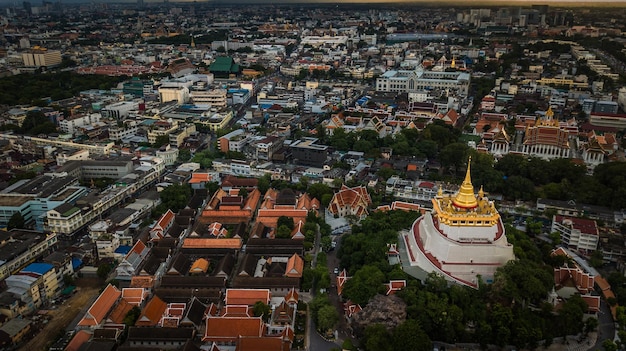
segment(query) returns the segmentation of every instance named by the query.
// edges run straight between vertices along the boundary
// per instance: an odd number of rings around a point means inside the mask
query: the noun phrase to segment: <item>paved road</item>
[[[321,336],[316,330],[315,324],[311,317],[311,314],[309,310],[308,317],[308,322],[307,339],[305,343],[307,350],[314,351],[329,351],[337,348],[341,348],[342,336],[340,333],[340,339],[337,343],[328,341]],[[336,250],[327,254],[327,264],[330,271],[331,279],[331,284],[334,284],[335,280],[335,276],[333,273],[333,269],[338,266],[338,261],[336,257]],[[320,244],[321,240],[321,236],[318,225],[317,233],[314,244],[315,254],[312,263],[313,267],[315,267],[317,263],[317,253],[321,251]],[[335,306],[338,306],[339,302],[335,288],[331,288],[328,292],[329,297]],[[341,321],[345,324],[345,320],[343,318],[343,311],[340,310]],[[309,298],[311,299],[315,296],[311,296]]]
[[[310,326],[309,328],[310,338],[309,351],[329,351],[335,348],[341,348],[341,345],[335,343],[330,341],[325,340],[320,334],[316,332],[315,323],[311,320]]]
[[[597,340],[594,346],[589,349],[592,350],[603,350],[602,343],[607,339],[613,340],[615,336],[615,324],[612,317],[610,309],[608,305],[605,300],[601,300],[600,311],[598,314],[598,335]]]

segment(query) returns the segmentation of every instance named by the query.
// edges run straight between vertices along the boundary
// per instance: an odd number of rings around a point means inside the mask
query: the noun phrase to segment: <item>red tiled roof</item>
[[[595,220],[580,218],[558,215],[555,216],[555,221],[562,224],[571,225],[572,228],[578,230],[582,233],[592,235],[599,235],[599,231]]]

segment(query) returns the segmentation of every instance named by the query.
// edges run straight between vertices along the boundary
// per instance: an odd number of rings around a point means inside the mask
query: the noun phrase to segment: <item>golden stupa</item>
[[[444,195],[442,191],[439,191],[436,197],[432,200],[433,204],[433,214],[443,223],[454,226],[491,226],[498,222],[500,217],[493,203],[485,197],[482,185],[477,195],[475,194],[471,179],[471,156],[469,159],[465,178],[458,192],[453,195]]]

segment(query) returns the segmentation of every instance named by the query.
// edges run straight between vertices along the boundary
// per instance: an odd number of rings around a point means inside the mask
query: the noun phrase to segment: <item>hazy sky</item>
[[[352,3],[356,2],[363,3],[392,2],[399,2],[408,3],[412,2],[441,3],[454,3],[466,5],[489,3],[500,3],[504,5],[512,3],[539,4],[564,3],[572,3],[589,4],[612,3],[616,4],[621,3],[626,5],[626,0],[543,0],[539,1],[535,0],[368,0],[312,0],[259,0],[254,2],[265,3],[290,2],[300,3],[321,2],[346,3]],[[128,3],[137,2],[132,0],[61,0],[62,3],[89,3],[93,2],[102,3],[120,3],[124,2]],[[19,5],[21,6],[23,0],[0,0],[0,3],[5,3]],[[232,0],[195,0],[197,2],[218,2],[223,3],[232,2]],[[42,0],[29,0],[33,6],[41,6]],[[194,0],[168,0],[171,2],[193,2]],[[144,2],[163,2],[163,0],[144,0]],[[47,0],[55,2],[58,0]]]
[[[436,3],[453,4],[469,6],[473,5],[477,6],[492,5],[499,5],[503,6],[510,5],[553,4],[561,6],[566,5],[579,6],[598,6],[604,4],[610,6],[626,6],[626,0],[544,0],[540,1],[534,0],[169,0],[170,3],[181,2],[196,2],[200,3],[207,2],[213,2],[222,4],[235,3],[264,3],[268,4],[275,3],[387,3],[391,2],[404,3]],[[134,3],[138,0],[61,0],[62,3]],[[5,6],[14,6],[21,7],[24,0],[0,0],[0,5]],[[41,6],[42,0],[25,0],[30,2],[33,6]],[[162,0],[144,0],[145,3],[160,3],[165,2]],[[59,0],[47,0],[54,2]]]

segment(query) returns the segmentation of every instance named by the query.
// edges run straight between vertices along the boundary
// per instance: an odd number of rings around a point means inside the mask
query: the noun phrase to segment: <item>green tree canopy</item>
[[[257,301],[253,306],[253,315],[256,317],[260,317],[262,316],[264,321],[268,322],[271,316],[271,307],[263,302],[261,301]]]
[[[24,229],[26,224],[21,212],[18,211],[13,214],[10,218],[7,225],[7,230],[16,229]]]

